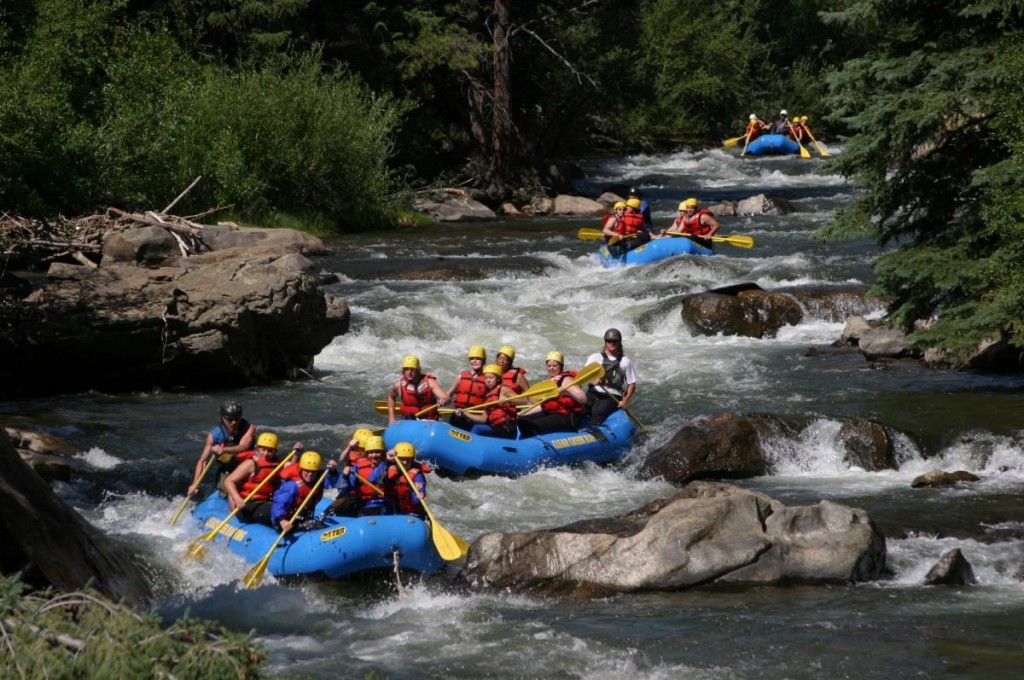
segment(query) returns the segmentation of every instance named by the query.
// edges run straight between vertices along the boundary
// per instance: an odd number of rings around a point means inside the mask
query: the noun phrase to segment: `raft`
[[[748,144],[743,155],[787,155],[800,154],[800,146],[794,141],[787,136],[782,134],[768,134],[759,136]]]
[[[551,433],[516,440],[475,435],[441,421],[419,420],[401,420],[389,425],[384,433],[385,445],[390,448],[403,441],[414,445],[418,459],[429,461],[440,473],[468,477],[477,477],[484,474],[518,476],[535,471],[543,467],[576,464],[584,462],[609,463],[619,460],[630,447],[636,428],[634,421],[622,410],[613,412],[600,426],[582,428],[579,432]]]
[[[400,567],[428,574],[440,570],[444,564],[432,540],[430,529],[420,518],[410,515],[383,515],[362,517],[325,517],[323,528],[309,531],[296,531],[282,540],[271,556],[266,570],[276,577],[310,577],[336,579],[367,570],[394,568],[396,550]],[[208,545],[226,545],[230,550],[253,565],[263,559],[280,534],[267,525],[241,522],[236,515]],[[203,528],[204,533],[216,528],[231,511],[226,499],[215,491],[193,509],[193,517]],[[318,504],[314,516],[319,516],[333,501],[324,497]]]
[[[689,238],[683,237],[672,237],[668,238],[655,239],[626,253],[621,257],[613,257],[609,252],[607,244],[601,246],[597,252],[600,262],[606,267],[612,267],[625,264],[648,264],[679,255],[689,254],[696,255],[713,255],[714,251],[698,244]]]

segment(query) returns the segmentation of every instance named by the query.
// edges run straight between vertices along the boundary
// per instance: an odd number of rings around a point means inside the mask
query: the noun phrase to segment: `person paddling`
[[[276,471],[279,461],[277,457],[279,438],[274,432],[264,432],[259,435],[253,452],[244,452],[238,457],[242,460],[224,481],[224,487],[231,510],[238,510],[238,517],[245,522],[259,522],[270,525],[271,497],[282,481]]]
[[[317,528],[313,520],[316,505],[322,497],[324,485],[315,486],[324,468],[322,456],[313,450],[302,453],[298,463],[299,478],[283,481],[271,498],[270,526],[286,533],[295,529],[304,530]],[[337,476],[337,472],[332,468],[328,473],[327,485],[331,485],[331,478]],[[296,511],[303,506],[302,514],[292,520]]]
[[[585,363],[601,363],[605,372],[603,377],[596,383],[588,387],[588,404],[584,412],[589,415],[591,425],[599,425],[613,412],[618,409],[625,409],[634,396],[636,390],[637,374],[633,363],[624,353],[621,332],[615,328],[609,328],[604,335],[604,345],[602,351],[591,355]]]
[[[539,434],[554,432],[570,432],[580,429],[583,409],[587,401],[587,394],[577,385],[573,385],[560,392],[558,396],[541,402],[520,415],[518,422],[523,436],[533,436]],[[546,365],[549,376],[560,388],[573,380],[576,376],[576,371],[564,371],[564,355],[555,349],[546,354]]]
[[[504,345],[500,347],[496,356],[496,362],[501,369],[501,382],[513,390],[516,394],[520,394],[530,388],[530,384],[526,377],[526,369],[513,366],[516,356],[516,351],[514,347],[510,345]]]
[[[516,424],[518,413],[516,406],[512,403],[517,394],[514,390],[501,382],[503,370],[498,364],[490,364],[483,369],[488,390],[485,403],[496,402],[485,408],[484,412],[456,410],[456,415],[464,415],[475,423],[471,429],[472,434],[511,439],[515,439],[519,436]]]
[[[402,360],[402,375],[392,386],[387,395],[388,415],[389,424],[394,423],[396,419],[413,419],[417,418],[435,420],[439,418],[436,408],[423,413],[428,407],[447,402],[448,394],[439,384],[434,375],[421,372],[420,360],[417,356],[409,355]],[[395,416],[398,409],[399,416]]]
[[[717,234],[721,226],[708,209],[699,209],[699,201],[695,198],[688,198],[680,203],[678,207],[679,213],[670,227],[661,231],[658,238],[675,237],[674,234],[686,236],[705,248],[713,249],[714,241],[710,238]]]
[[[205,469],[213,456],[218,458],[218,488],[223,488],[223,478],[238,465],[237,455],[252,448],[255,437],[255,426],[243,418],[243,408],[237,401],[226,401],[220,406],[220,422],[208,433],[203,450],[195,466],[193,479],[187,491],[189,497],[196,494]]]
[[[427,496],[426,481],[425,474],[430,473],[432,469],[429,464],[415,460],[415,448],[410,442],[399,442],[393,449],[394,457],[389,463],[387,478],[388,488],[396,505],[395,510],[396,514],[406,514],[413,515],[425,520],[427,516],[422,502]],[[408,474],[408,478],[401,471],[394,459],[400,462]]]
[[[486,360],[486,351],[484,347],[477,345],[469,347],[467,354],[470,367],[459,374],[449,391],[452,406],[456,408],[465,408],[483,403],[487,391],[482,370]],[[473,423],[464,417],[457,417],[453,413],[449,420],[449,424],[460,429],[469,430]]]

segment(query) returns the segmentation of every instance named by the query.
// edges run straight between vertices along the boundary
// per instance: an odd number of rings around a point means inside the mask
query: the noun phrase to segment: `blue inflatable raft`
[[[744,155],[791,155],[800,153],[800,148],[798,144],[787,136],[782,134],[769,134],[759,136],[748,144]]]
[[[383,434],[386,445],[390,448],[403,441],[414,445],[418,459],[427,460],[441,472],[468,477],[490,474],[514,476],[526,474],[547,466],[558,466],[583,462],[610,463],[619,460],[629,448],[636,429],[635,422],[622,410],[612,413],[600,426],[584,428],[577,432],[553,433],[515,440],[474,435],[441,421],[419,420],[401,420],[389,425]]]
[[[433,543],[430,529],[420,518],[410,515],[383,515],[353,518],[332,516],[324,518],[325,527],[315,530],[296,532],[282,540],[270,558],[267,571],[277,577],[293,577],[304,576],[336,579],[370,569],[393,568],[397,550],[399,567],[430,574],[441,569],[444,563]],[[267,525],[244,523],[233,517],[210,544],[228,545],[231,551],[253,564],[261,561],[280,534]],[[227,500],[216,491],[193,509],[193,516],[206,532],[215,528],[231,513]],[[331,499],[324,498],[316,507],[316,517],[331,504]]]
[[[598,250],[598,256],[602,264],[607,267],[611,267],[626,264],[648,264],[679,255],[687,254],[700,255],[713,255],[714,251],[698,244],[689,238],[683,237],[671,237],[652,240],[645,244],[627,252],[621,257],[613,257],[609,252],[607,244],[601,246]]]

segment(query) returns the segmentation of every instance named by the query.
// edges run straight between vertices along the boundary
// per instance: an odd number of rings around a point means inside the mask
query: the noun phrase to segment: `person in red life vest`
[[[405,469],[412,481],[412,486],[397,464],[390,464],[388,471],[388,485],[392,491],[396,510],[396,514],[411,514],[426,520],[426,513],[423,506],[422,500],[427,498],[425,474],[431,473],[432,469],[426,462],[419,462],[415,460],[415,447],[409,442],[400,442],[388,453],[389,457],[397,458]]]
[[[615,328],[609,328],[605,332],[602,352],[593,354],[587,359],[586,364],[601,363],[605,372],[601,379],[588,387],[588,403],[584,410],[584,417],[589,416],[591,425],[600,425],[614,410],[625,409],[636,392],[637,372],[630,358],[624,355],[621,332]]]
[[[643,229],[649,232],[653,232],[654,227],[651,215],[650,205],[641,195],[638,188],[632,187],[628,189],[628,199],[636,198],[640,203],[639,210],[643,218]],[[627,207],[628,209],[628,200]]]
[[[448,394],[437,381],[434,375],[421,373],[419,357],[410,355],[403,358],[402,365],[402,375],[392,386],[387,396],[389,425],[397,419],[415,419],[417,415],[429,407],[447,403]],[[439,416],[436,407],[418,417],[422,419],[438,420]],[[399,413],[396,417],[396,407]]]
[[[800,116],[794,116],[791,120],[790,128],[788,132],[789,139],[802,143],[805,136],[806,132],[802,124]]]
[[[467,354],[470,366],[469,370],[463,370],[456,379],[449,391],[452,406],[456,408],[465,408],[483,403],[487,391],[482,370],[486,360],[486,352],[484,347],[477,345],[469,347]],[[473,423],[464,417],[458,417],[453,414],[449,420],[449,424],[457,428],[468,431]]]
[[[626,211],[626,203],[623,201],[618,201],[614,203],[612,213],[605,215],[602,219],[602,232],[606,243],[619,234],[620,223]]]
[[[488,390],[484,403],[495,402],[501,400],[505,400],[488,406],[482,411],[464,411],[460,409],[455,410],[457,415],[464,415],[475,423],[471,429],[471,433],[486,436],[513,439],[518,438],[518,430],[516,426],[518,415],[518,410],[513,402],[518,394],[509,387],[501,383],[502,367],[495,364],[489,364],[483,370]]]
[[[271,432],[263,432],[257,439],[255,450],[239,454],[240,462],[224,481],[224,487],[231,510],[239,509],[238,516],[243,522],[260,522],[270,525],[270,500],[280,484],[280,476],[274,472],[278,465],[277,452],[279,440],[277,435]],[[249,497],[258,487],[256,493]]]
[[[744,132],[743,138],[752,141],[765,132],[769,127],[769,125],[759,119],[756,113],[751,113],[749,117],[749,121]]]
[[[695,198],[689,198],[678,204],[679,213],[670,227],[661,231],[658,238],[673,238],[672,234],[679,234],[689,237],[701,246],[711,249],[714,243],[711,239],[719,230],[721,225],[707,209],[699,209],[699,201]]]
[[[337,477],[336,467],[332,467],[325,472],[322,456],[313,450],[302,453],[298,463],[299,478],[284,480],[271,498],[270,525],[285,533],[295,529],[304,530],[318,528],[313,521],[316,505],[323,496],[323,487],[332,483],[332,479]],[[328,475],[323,484],[314,489],[322,473]],[[302,513],[291,521],[300,506],[303,506]]]
[[[218,468],[217,472],[218,488],[223,488],[223,480],[237,465],[237,454],[251,450],[255,439],[255,426],[242,417],[243,409],[237,401],[228,401],[223,403],[220,409],[221,422],[208,433],[203,450],[195,467],[193,479],[187,492],[189,496],[197,494],[201,477],[212,456],[218,456]]]
[[[560,392],[559,396],[541,402],[520,415],[518,423],[523,436],[532,436],[545,433],[574,431],[580,428],[583,409],[588,397],[581,387],[573,385]],[[564,357],[561,352],[552,350],[546,356],[546,363],[548,374],[560,388],[564,385],[568,385],[576,375],[576,371],[564,371]]]
[[[327,509],[324,515],[334,515],[355,517],[358,513],[359,500],[358,495],[358,483],[354,486],[350,484],[350,476],[358,460],[364,457],[364,449],[365,441],[370,437],[374,436],[370,429],[360,428],[355,431],[353,437],[341,451],[337,463],[332,460],[328,462],[328,467],[338,467],[340,474],[336,478],[329,478],[326,486],[338,488],[337,497]]]
[[[614,257],[620,257],[630,250],[637,248],[649,242],[652,234],[644,227],[644,217],[641,211],[642,204],[639,198],[634,197],[626,200],[626,208],[621,218],[617,219],[615,227],[610,230],[620,239],[615,242],[610,240],[607,247],[610,255]]]
[[[369,436],[364,442],[365,455],[353,463],[347,476],[348,486],[355,489],[358,501],[357,516],[390,514],[391,509],[384,494],[384,486],[386,482],[388,465],[385,461],[385,450],[382,436]]]
[[[526,377],[526,369],[512,366],[516,356],[516,351],[514,347],[510,345],[503,345],[498,351],[496,358],[496,363],[502,369],[501,378],[501,383],[513,390],[517,395],[530,388],[530,384]]]

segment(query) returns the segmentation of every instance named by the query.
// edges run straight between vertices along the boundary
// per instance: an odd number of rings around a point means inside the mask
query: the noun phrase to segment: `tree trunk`
[[[508,180],[511,132],[511,95],[509,85],[509,68],[507,34],[510,18],[508,3],[504,0],[494,0],[495,23],[493,33],[494,46],[493,69],[493,95],[491,149],[492,154],[491,177],[502,183]]]

